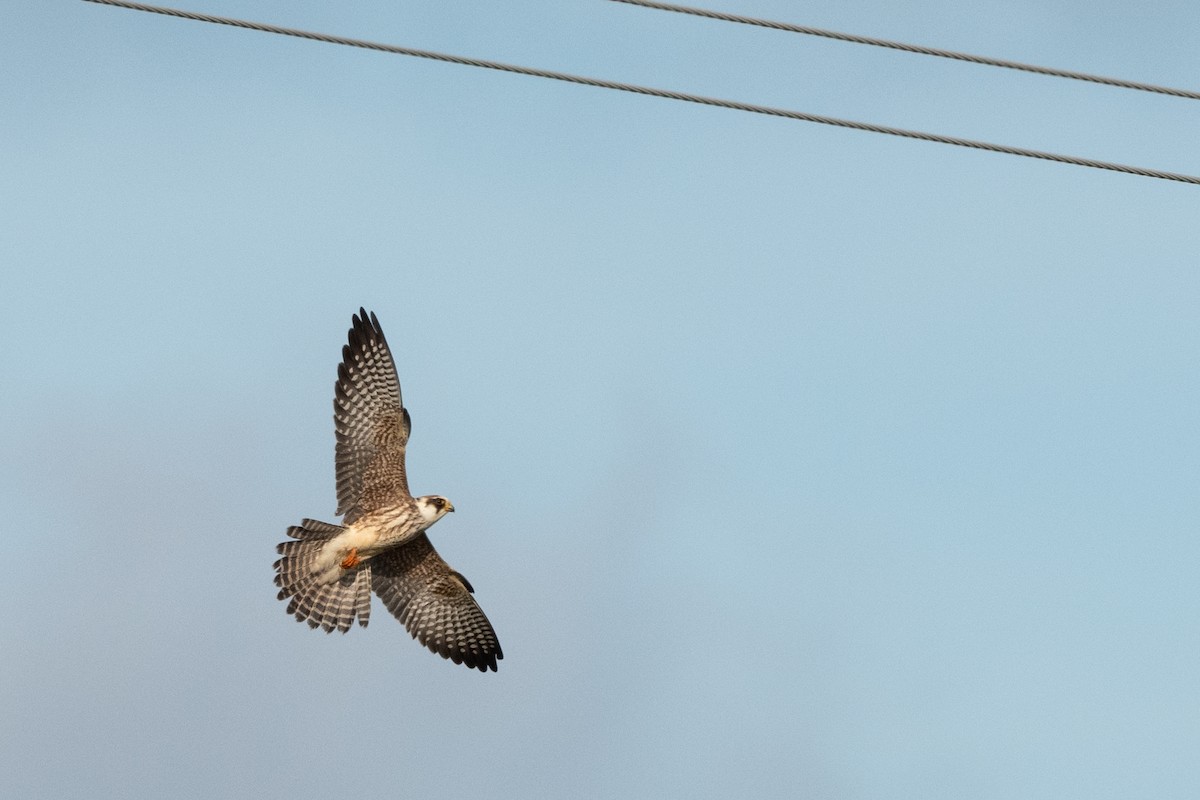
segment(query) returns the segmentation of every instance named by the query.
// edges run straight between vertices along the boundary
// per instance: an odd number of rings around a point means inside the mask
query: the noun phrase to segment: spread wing
[[[482,671],[497,670],[497,661],[503,657],[498,640],[490,623],[472,596],[473,589],[464,577],[450,569],[433,548],[426,535],[422,534],[411,542],[379,555],[371,560],[371,586],[387,608],[422,645],[448,659]]]
[[[334,413],[336,433],[336,474],[338,514],[345,514],[346,525],[373,510],[411,498],[405,473],[405,449],[411,426],[410,418],[402,403],[401,391],[392,356],[377,318],[360,308],[359,314],[354,316],[335,385]]]

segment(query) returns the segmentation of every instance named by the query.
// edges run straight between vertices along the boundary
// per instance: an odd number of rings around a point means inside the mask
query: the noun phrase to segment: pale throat
[[[448,513],[448,509],[444,506],[440,509],[426,497],[422,497],[417,500],[416,506],[422,521],[422,528],[426,529],[432,525]]]

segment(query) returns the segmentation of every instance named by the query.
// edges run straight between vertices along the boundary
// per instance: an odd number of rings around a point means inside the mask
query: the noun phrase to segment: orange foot
[[[357,553],[357,548],[351,548],[339,565],[344,569],[350,569],[362,562]]]

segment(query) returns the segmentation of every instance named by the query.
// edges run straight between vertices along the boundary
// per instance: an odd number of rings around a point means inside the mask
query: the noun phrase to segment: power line
[[[1191,184],[1200,186],[1200,177],[1052,153],[835,118],[801,112],[654,88],[430,51],[385,44],[158,6],[122,0],[83,0],[93,3],[311,40],[549,79],[649,96],[827,125],[1062,163]]]
[[[1028,72],[1189,99],[1200,100],[1200,92],[1173,88],[1067,70],[1059,69],[917,45],[827,30],[806,26],[648,0],[611,0],[619,3],[725,21],[885,48]]]

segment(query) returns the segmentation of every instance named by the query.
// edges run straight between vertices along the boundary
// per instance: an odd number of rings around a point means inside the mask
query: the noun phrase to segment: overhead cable
[[[335,44],[495,70],[644,95],[803,121],[995,152],[1178,182],[1200,185],[1200,177],[1046,152],[847,120],[764,106],[558,72],[393,45],[384,44],[236,19],[122,0],[83,0],[88,2],[146,12]]]
[[[909,52],[1069,79],[1196,100],[1200,100],[1200,92],[1161,86],[1139,82],[988,57],[858,35],[698,8],[648,0],[611,0],[619,3],[772,29]]]

